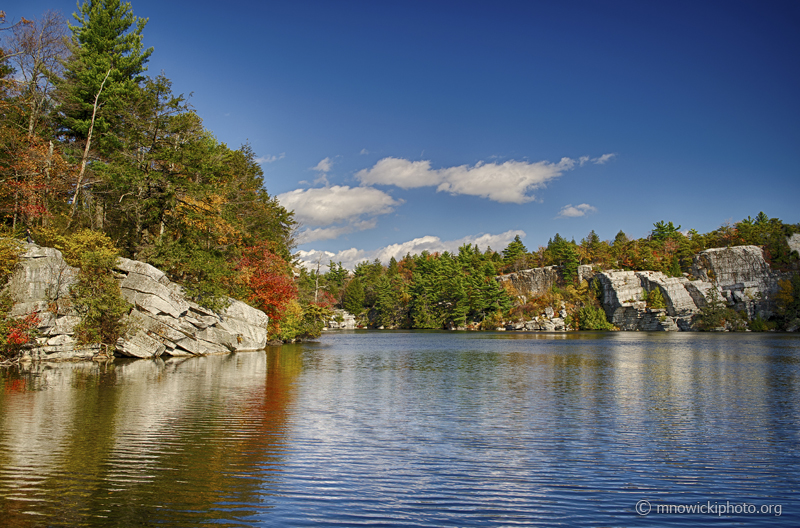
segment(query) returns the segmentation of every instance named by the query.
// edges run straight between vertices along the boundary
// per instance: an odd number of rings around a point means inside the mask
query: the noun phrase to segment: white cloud
[[[351,221],[363,215],[373,216],[391,213],[397,205],[403,204],[403,200],[396,200],[389,195],[377,189],[366,187],[333,186],[324,188],[300,189],[280,194],[277,198],[283,207],[295,211],[295,218],[302,224],[312,226],[326,226],[338,223]]]
[[[366,256],[366,252],[355,248],[341,251],[337,253],[327,251],[315,250],[306,251],[300,250],[295,255],[301,265],[310,270],[316,270],[318,261],[320,266],[320,273],[328,272],[330,260],[336,263],[342,262],[344,267],[351,270],[354,269],[356,264],[365,260],[369,260]]]
[[[413,162],[399,158],[387,157],[377,162],[373,168],[359,171],[355,176],[365,185],[377,184],[388,185],[394,185],[406,189],[418,187],[439,185],[440,179],[437,171],[431,170],[429,161],[421,161]]]
[[[598,164],[601,165],[606,163],[615,157],[617,155],[614,153],[608,153],[595,158],[591,158],[590,156],[583,156],[579,158],[579,165],[582,166],[588,163]]]
[[[452,253],[457,253],[459,247],[465,244],[476,244],[484,251],[488,245],[497,250],[502,250],[518,235],[523,238],[526,232],[519,230],[512,230],[497,235],[485,234],[464,237],[460,239],[448,241],[443,241],[437,236],[425,236],[402,243],[389,245],[376,251],[374,258],[378,258],[381,262],[386,263],[394,256],[398,261],[407,254],[418,254],[426,250],[431,253],[448,251]]]
[[[460,166],[441,170],[445,180],[438,186],[437,191],[445,191],[454,194],[462,194],[478,196],[502,203],[527,203],[536,198],[528,192],[544,187],[547,182],[560,176],[564,171],[569,170],[574,166],[574,161],[565,157],[558,164],[543,162],[532,163],[512,161],[507,161],[501,164],[492,163],[488,164],[478,163],[474,167]]]
[[[360,152],[361,155],[365,155],[369,154],[369,151],[365,148],[363,148]]]
[[[314,170],[323,173],[327,173],[332,169],[333,161],[330,157],[327,157],[322,160],[314,167],[310,168],[310,170]]]
[[[333,239],[345,234],[375,228],[377,224],[375,217],[393,212],[395,207],[403,203],[403,200],[396,200],[386,193],[377,189],[366,187],[333,186],[323,188],[299,189],[278,195],[277,198],[283,207],[294,211],[296,220],[303,226],[310,226],[298,233],[297,240],[299,244],[322,240]]]
[[[388,157],[377,162],[372,168],[359,171],[356,175],[363,185],[393,185],[406,189],[427,186],[436,186],[438,191],[477,196],[504,203],[526,203],[534,200],[535,196],[529,193],[544,186],[549,181],[558,177],[565,171],[572,169],[576,163],[574,159],[564,158],[557,163],[543,161],[534,163],[515,161],[507,161],[501,164],[480,162],[473,166],[464,165],[433,170],[429,161],[423,160],[414,162],[399,158]]]
[[[563,207],[557,216],[557,218],[580,217],[584,216],[589,213],[597,212],[597,209],[589,204],[584,203],[576,206],[569,204]]]
[[[354,221],[348,224],[330,227],[323,227],[312,229],[306,229],[299,233],[297,239],[297,244],[303,244],[311,242],[338,238],[339,236],[359,231],[375,228],[377,224],[377,220],[373,218],[368,220]]]
[[[608,153],[610,154],[605,154],[599,157],[592,160],[594,164],[604,164],[609,161],[617,155],[614,153]]]
[[[285,158],[285,153],[280,153],[282,154],[255,158],[255,162],[259,164],[272,163],[278,160]]]
[[[321,258],[321,264],[327,268],[328,261],[341,262],[345,268],[352,270],[359,263],[365,260],[372,261],[377,258],[386,265],[393,256],[399,261],[407,254],[418,254],[426,250],[431,253],[448,251],[452,253],[457,253],[459,247],[465,244],[477,244],[482,251],[489,247],[499,251],[505,248],[516,236],[525,237],[525,232],[520,230],[511,230],[500,234],[485,234],[468,236],[457,240],[443,241],[438,237],[429,235],[398,244],[394,244],[372,251],[368,251],[352,248],[336,253],[318,250],[300,251],[296,254],[303,265],[309,269],[316,269],[317,258]]]

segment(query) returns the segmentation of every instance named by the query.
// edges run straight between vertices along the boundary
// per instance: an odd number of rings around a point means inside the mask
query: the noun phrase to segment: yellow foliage
[[[119,252],[109,237],[103,233],[88,229],[84,229],[66,237],[62,237],[56,247],[62,251],[64,258],[68,264],[82,268],[112,268],[118,258]]]
[[[20,241],[9,238],[0,238],[0,287],[4,285],[7,279],[13,272],[19,261],[19,257],[22,252],[22,245]]]
[[[215,243],[220,245],[241,244],[242,240],[242,233],[222,217],[223,207],[228,201],[222,195],[212,194],[201,201],[190,196],[182,196],[174,211],[167,211],[167,215],[177,218],[187,226],[205,233],[213,239]]]
[[[793,301],[793,287],[790,280],[779,280],[778,285],[778,292],[776,295],[776,303],[779,310],[784,311]]]
[[[513,284],[511,280],[505,280],[501,282],[503,287],[511,298],[516,298],[521,295]]]
[[[272,338],[277,338],[286,341],[293,339],[300,333],[300,329],[302,325],[303,315],[302,307],[296,299],[292,299],[286,305],[284,314],[279,323],[272,317],[269,322],[269,332]]]

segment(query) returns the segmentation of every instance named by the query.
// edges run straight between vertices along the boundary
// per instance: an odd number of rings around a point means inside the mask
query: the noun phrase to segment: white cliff
[[[231,298],[227,308],[217,313],[187,299],[182,288],[169,280],[163,272],[146,263],[120,258],[114,269],[122,295],[133,307],[125,319],[127,330],[116,344],[115,355],[144,358],[162,356],[189,356],[263,349],[267,343],[267,314]],[[4,290],[16,301],[9,316],[18,317],[37,312],[40,323],[36,346],[25,350],[21,360],[44,360],[89,359],[101,352],[98,347],[79,347],[74,338],[74,329],[81,319],[69,304],[70,286],[76,281],[78,270],[68,265],[58,250],[29,244],[20,259],[20,264]]]

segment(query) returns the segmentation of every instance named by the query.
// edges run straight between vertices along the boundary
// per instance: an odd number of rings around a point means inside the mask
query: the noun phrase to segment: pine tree
[[[663,241],[680,235],[679,231],[681,227],[679,224],[676,228],[671,221],[667,223],[660,221],[653,224],[654,228],[651,233],[651,239],[658,241]]]
[[[506,264],[512,264],[527,253],[527,249],[522,242],[519,235],[516,235],[514,239],[503,251],[503,259]]]
[[[87,0],[79,8],[79,12],[73,15],[78,24],[69,26],[73,34],[70,44],[72,55],[65,65],[64,79],[57,82],[60,94],[59,121],[67,134],[79,140],[88,139],[95,105],[98,110],[93,125],[96,146],[103,152],[108,152],[118,144],[113,139],[113,127],[118,124],[118,115],[137,87],[144,79],[141,75],[153,49],[143,49],[141,34],[148,20],[133,15],[130,3],[117,0]]]
[[[343,304],[345,310],[352,314],[357,315],[363,310],[365,297],[363,285],[360,279],[356,277],[347,285],[345,290]]]

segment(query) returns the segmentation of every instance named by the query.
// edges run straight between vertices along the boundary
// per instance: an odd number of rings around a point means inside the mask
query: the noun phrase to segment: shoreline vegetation
[[[143,49],[142,34],[148,20],[135,17],[129,4],[111,0],[81,3],[71,25],[54,11],[11,25],[0,11],[0,285],[4,285],[17,267],[24,240],[60,250],[69,264],[80,270],[69,300],[82,317],[75,336],[80,343],[112,350],[121,331],[120,321],[131,308],[121,296],[112,268],[117,256],[138,260],[156,267],[181,286],[192,301],[209,310],[223,311],[228,297],[248,303],[268,314],[270,339],[287,342],[317,337],[339,309],[352,313],[360,326],[379,328],[440,329],[455,328],[494,329],[549,308],[565,311],[570,329],[612,329],[599,303],[597,287],[578,278],[578,267],[657,271],[676,278],[688,273],[694,256],[705,249],[746,245],[758,245],[772,269],[794,272],[794,278],[781,283],[774,317],[743,322],[751,330],[784,329],[800,315],[799,257],[786,240],[800,231],[800,224],[789,224],[762,213],[704,234],[659,220],[646,238],[632,239],[620,231],[613,240],[602,241],[594,231],[578,242],[555,235],[546,245],[530,251],[518,237],[501,251],[466,244],[453,253],[407,255],[400,260],[364,262],[351,271],[332,261],[326,273],[305,269],[293,256],[297,221],[266,189],[256,154],[247,143],[234,150],[214,137],[182,94],[175,94],[166,75],[145,76],[153,48]],[[9,317],[15,299],[0,295],[0,356],[15,359],[37,337],[37,313],[21,318]],[[495,277],[546,265],[559,267],[559,282],[536,298],[528,298]],[[732,316],[723,306],[714,311],[714,328]],[[647,301],[654,307],[660,305],[657,293]]]
[[[335,298],[336,304],[355,317],[354,326],[362,328],[494,330],[516,327],[543,314],[562,318],[565,330],[618,330],[609,321],[603,308],[603,286],[600,280],[581,278],[581,271],[591,275],[610,270],[660,273],[667,281],[699,279],[691,275],[695,259],[708,249],[738,247],[746,254],[748,249],[761,254],[772,278],[777,277],[776,291],[769,301],[769,315],[765,318],[758,310],[742,311],[747,303],[739,303],[736,310],[719,295],[716,287],[706,294],[700,310],[686,323],[696,330],[742,330],[759,331],[792,329],[800,316],[800,281],[798,252],[789,246],[789,238],[800,231],[800,226],[787,224],[762,214],[705,234],[691,230],[684,234],[671,222],[657,222],[648,237],[631,240],[621,231],[613,241],[603,241],[593,232],[579,242],[566,240],[558,234],[545,246],[531,253],[517,237],[501,253],[467,244],[454,253],[407,255],[398,262],[393,258],[387,267],[377,261],[360,263],[351,275],[339,264],[331,263],[331,271],[322,275],[302,271],[299,279],[309,289],[313,284]],[[618,299],[626,304],[639,304],[644,311],[666,313],[665,296],[660,288],[651,287],[649,291],[641,288],[637,299]],[[514,278],[532,271],[551,276],[551,282],[533,292],[516,289]],[[712,271],[709,276],[706,285],[717,284]],[[759,275],[758,271],[736,269],[732,271]],[[749,299],[753,307],[759,299]]]

